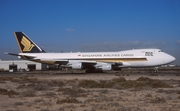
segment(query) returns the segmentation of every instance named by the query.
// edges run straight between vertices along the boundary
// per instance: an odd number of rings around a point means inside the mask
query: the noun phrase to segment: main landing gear
[[[154,69],[154,73],[158,73],[158,67],[155,67]]]

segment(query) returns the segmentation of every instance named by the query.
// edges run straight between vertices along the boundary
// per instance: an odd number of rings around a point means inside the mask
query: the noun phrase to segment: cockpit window
[[[164,52],[161,50],[157,51],[160,52]]]

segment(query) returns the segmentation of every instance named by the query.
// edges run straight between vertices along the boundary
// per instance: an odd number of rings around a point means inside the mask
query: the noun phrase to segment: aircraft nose
[[[164,60],[165,64],[171,63],[175,61],[176,60],[175,57],[172,56],[167,54],[167,56],[165,56]]]
[[[171,56],[171,58],[170,58],[173,63],[176,59],[175,57]]]

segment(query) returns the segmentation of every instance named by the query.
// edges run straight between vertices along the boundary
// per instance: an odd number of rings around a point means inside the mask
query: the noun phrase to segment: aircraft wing
[[[16,56],[18,56],[27,60],[38,62],[48,64],[59,64],[63,65],[67,64],[71,62],[77,62],[81,63],[86,66],[94,66],[98,63],[108,63],[115,66],[122,66],[126,63],[122,62],[117,62],[119,63],[115,62],[117,63],[111,62],[100,62],[93,60],[94,61],[86,60],[78,60],[74,59],[76,60],[62,59],[49,59],[37,58],[36,55],[28,55],[21,53],[23,54],[19,53],[20,54],[10,53],[6,52],[5,54]]]

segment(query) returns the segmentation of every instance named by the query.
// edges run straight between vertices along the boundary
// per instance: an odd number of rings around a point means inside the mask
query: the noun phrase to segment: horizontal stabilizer
[[[7,55],[19,56],[19,54],[10,53],[8,52],[3,53]]]
[[[5,54],[9,55],[18,56],[25,59],[32,60],[34,58],[36,58],[36,56],[26,55],[17,54],[5,52]]]

